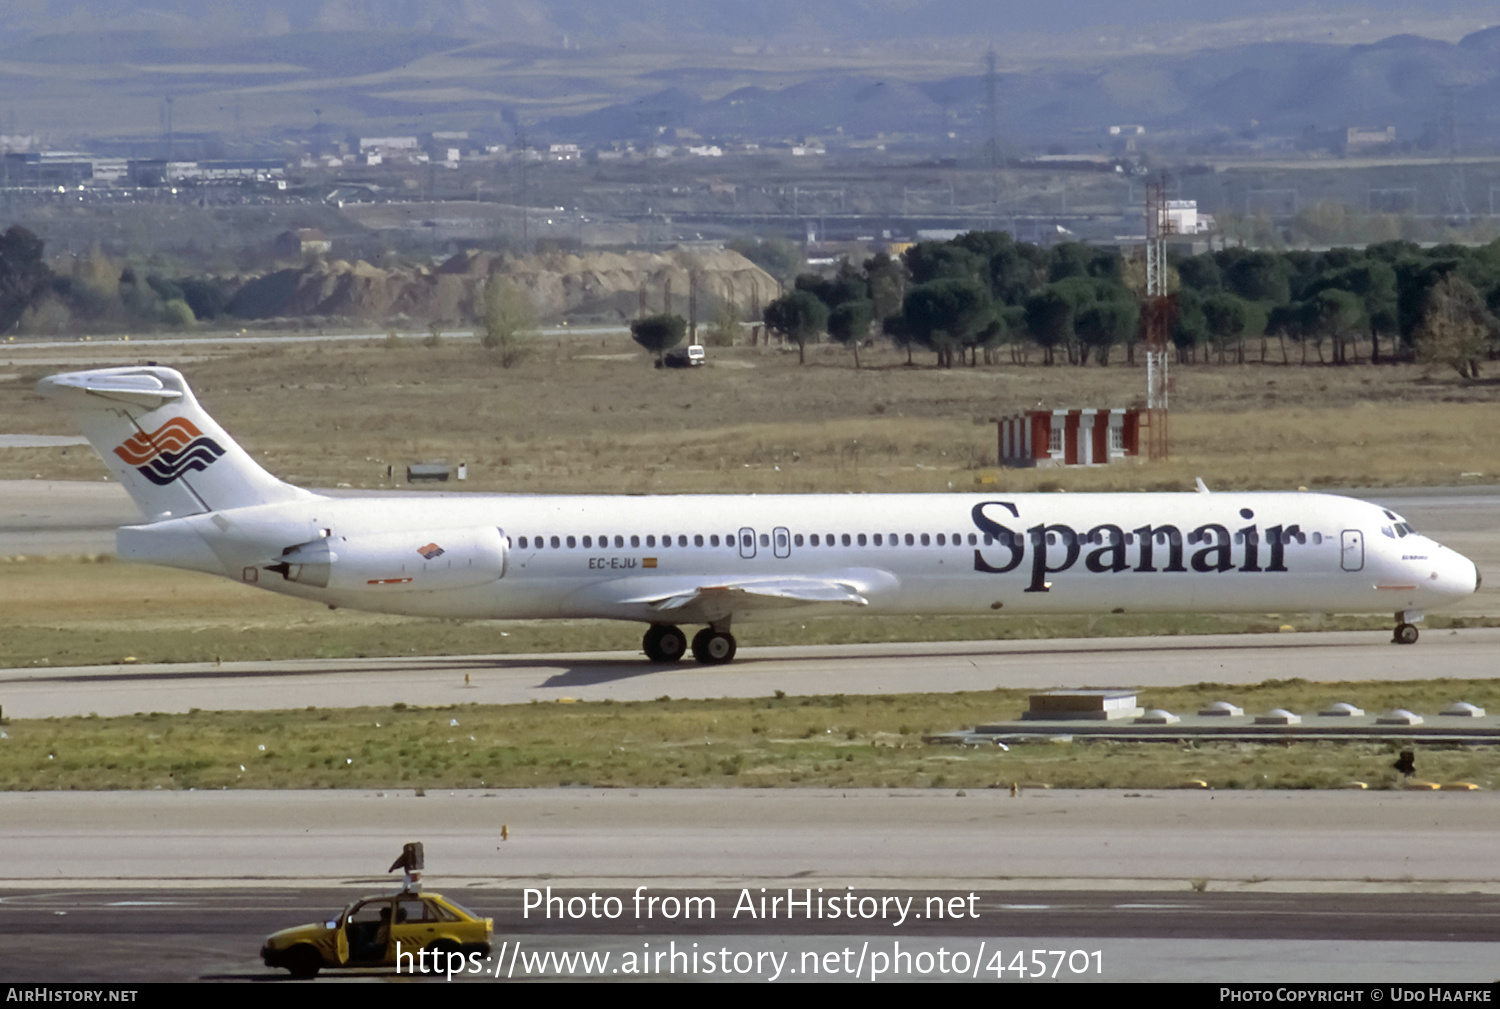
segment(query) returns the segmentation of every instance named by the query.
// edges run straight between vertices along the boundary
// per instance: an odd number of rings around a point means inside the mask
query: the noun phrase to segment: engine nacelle
[[[284,549],[280,561],[267,567],[295,583],[345,592],[437,591],[477,587],[504,577],[506,564],[506,538],[497,527],[481,527],[341,536],[336,533]]]

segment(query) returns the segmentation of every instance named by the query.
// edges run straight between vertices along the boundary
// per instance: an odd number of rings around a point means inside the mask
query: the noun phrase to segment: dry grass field
[[[1217,487],[1266,489],[1490,483],[1500,477],[1500,447],[1493,441],[1500,383],[1464,383],[1453,374],[1416,367],[1181,366],[1174,369],[1171,461],[1074,470],[996,471],[996,419],[1026,408],[1137,405],[1145,394],[1143,368],[1000,365],[938,370],[884,346],[863,351],[858,371],[848,353],[830,346],[811,347],[804,367],[793,350],[737,347],[711,349],[711,366],[689,371],[657,370],[626,336],[537,337],[531,359],[509,370],[471,340],[447,339],[432,348],[413,340],[247,346],[239,344],[131,349],[123,344],[11,350],[0,361],[0,433],[73,433],[67,419],[30,390],[35,378],[67,367],[188,357],[181,366],[204,404],[272,473],[305,486],[391,487],[385,468],[433,458],[468,462],[468,489],[583,493],[944,491],[973,489],[981,480],[1012,490],[1191,489],[1196,476]],[[77,449],[0,451],[0,478],[98,479],[102,471],[90,451]]]
[[[814,347],[801,367],[795,352],[745,347],[711,349],[712,366],[690,371],[657,370],[623,334],[537,338],[533,357],[509,370],[471,340],[258,345],[238,342],[133,348],[123,342],[6,347],[0,359],[0,433],[72,434],[68,420],[31,390],[36,378],[54,371],[152,359],[183,368],[206,407],[274,474],[311,487],[400,488],[406,463],[435,458],[468,462],[467,489],[595,493],[967,491],[990,486],[1014,490],[1188,490],[1199,475],[1212,487],[1309,488],[1494,483],[1500,476],[1500,449],[1494,438],[1500,388],[1412,367],[1196,366],[1175,369],[1172,461],[1069,470],[997,470],[994,418],[1031,406],[1129,406],[1142,396],[1144,370],[1122,366],[1078,368],[1007,364],[941,371],[884,348],[864,350],[859,371],[846,351]],[[70,559],[0,562],[1,666],[404,654],[460,654],[638,648],[638,627],[604,622],[462,623],[414,620],[326,610],[193,573]],[[1386,619],[1106,616],[1090,618],[827,619],[745,626],[744,645],[864,641],[1143,634],[1385,626]],[[0,449],[0,478],[100,479],[104,470],[90,449]],[[1481,618],[1434,615],[1433,626]]]
[[[1221,742],[1180,743],[1041,742],[1000,749],[924,745],[922,736],[1018,716],[1027,704],[1025,690],[960,693],[598,703],[376,708],[241,713],[207,712],[11,721],[0,754],[0,789],[238,788],[689,787],[1041,787],[1168,788],[1198,781],[1214,788],[1339,788],[1359,780],[1374,788],[1400,788],[1403,779],[1391,768],[1400,744],[1307,742],[1272,746]],[[1405,683],[1315,684],[1292,680],[1238,688],[1210,684],[1150,691],[1147,704],[1188,712],[1221,698],[1257,712],[1276,705],[1303,712],[1343,700],[1374,711],[1400,706],[1427,712],[1459,696],[1493,710],[1500,702],[1495,681],[1425,681]],[[1488,790],[1500,780],[1500,755],[1494,746],[1428,746],[1420,747],[1418,775],[1436,783],[1466,781]]]

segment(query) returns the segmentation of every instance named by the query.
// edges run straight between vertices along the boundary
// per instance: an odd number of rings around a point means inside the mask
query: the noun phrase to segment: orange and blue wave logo
[[[203,471],[225,453],[224,449],[185,418],[174,418],[155,431],[137,433],[113,451],[128,464],[134,466],[146,479],[159,486],[166,486],[190,471]]]

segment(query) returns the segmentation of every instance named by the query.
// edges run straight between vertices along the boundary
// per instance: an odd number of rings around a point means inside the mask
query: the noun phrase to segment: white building
[[[1198,213],[1196,200],[1167,200],[1167,210],[1170,232],[1174,234],[1192,235],[1209,232],[1212,219]]]

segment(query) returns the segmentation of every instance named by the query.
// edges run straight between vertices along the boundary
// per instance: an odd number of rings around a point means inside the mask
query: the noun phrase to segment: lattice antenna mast
[[[1146,291],[1142,314],[1147,368],[1147,395],[1148,459],[1165,460],[1168,456],[1169,360],[1173,304],[1169,290],[1166,252],[1167,236],[1173,231],[1163,179],[1146,185],[1145,223],[1146,227]]]
[[[1463,168],[1458,159],[1458,144],[1455,87],[1449,84],[1442,89],[1444,103],[1443,124],[1447,154],[1449,182],[1446,204],[1446,211],[1450,220],[1469,224],[1471,216],[1468,205]]]

